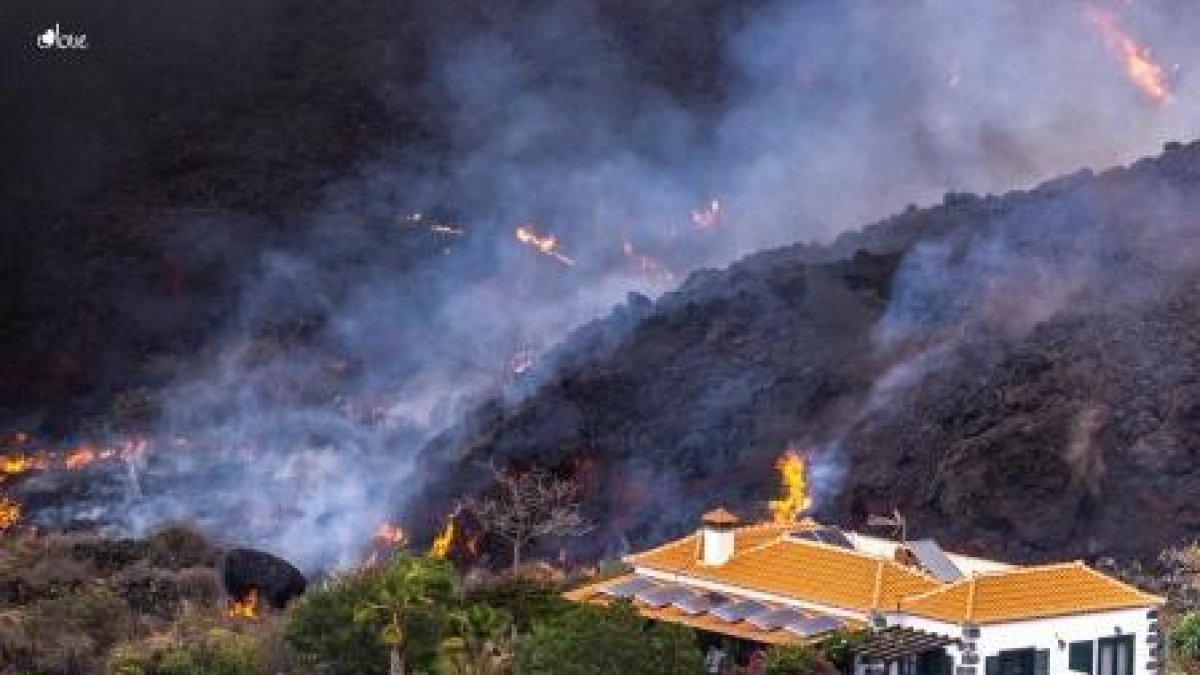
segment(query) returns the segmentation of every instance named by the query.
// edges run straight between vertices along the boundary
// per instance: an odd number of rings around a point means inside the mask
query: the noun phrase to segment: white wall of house
[[[1097,649],[1099,638],[1133,635],[1134,639],[1133,675],[1149,675],[1156,672],[1148,665],[1160,660],[1152,655],[1151,625],[1157,621],[1148,617],[1150,607],[1146,607],[978,626],[979,636],[973,640],[965,638],[962,626],[899,613],[885,615],[888,625],[909,628],[963,639],[967,642],[974,642],[978,663],[965,663],[963,650],[949,649],[956,666],[975,665],[977,675],[984,675],[985,659],[1002,651],[1029,648],[1049,651],[1049,674],[1054,675],[1069,675],[1069,643],[1077,641],[1094,641],[1093,650]],[[1097,653],[1093,651],[1094,673],[1099,673]]]
[[[982,658],[1003,650],[1030,647],[1050,650],[1050,674],[1068,673],[1068,646],[1070,642],[1128,635],[1134,635],[1133,675],[1148,675],[1156,671],[1148,669],[1148,664],[1158,660],[1152,657],[1149,640],[1151,620],[1147,616],[1150,607],[1121,610],[981,626],[976,650]]]

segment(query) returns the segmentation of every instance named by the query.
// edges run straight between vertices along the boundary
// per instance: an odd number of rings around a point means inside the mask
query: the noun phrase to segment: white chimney
[[[706,565],[716,566],[723,565],[731,559],[735,552],[735,530],[740,521],[735,515],[722,507],[704,514],[702,518],[700,562]]]

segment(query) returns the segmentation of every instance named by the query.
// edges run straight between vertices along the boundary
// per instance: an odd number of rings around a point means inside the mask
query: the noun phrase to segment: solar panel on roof
[[[725,596],[714,592],[705,592],[703,593],[694,593],[689,596],[671,603],[675,607],[685,613],[694,615],[706,612],[713,608],[723,604],[729,599]]]
[[[844,625],[842,621],[837,619],[825,616],[817,617],[802,617],[794,621],[788,622],[782,627],[789,632],[800,637],[807,637],[833,631],[840,628]]]
[[[661,586],[661,587],[644,590],[635,594],[635,598],[639,601],[653,608],[660,608],[667,605],[692,595],[692,591],[683,586],[671,585]]]
[[[939,580],[948,583],[964,578],[963,572],[959,569],[940,546],[934,541],[930,539],[919,540],[907,542],[906,546],[915,557],[922,568]]]
[[[600,592],[611,597],[622,598],[629,598],[638,593],[658,586],[658,583],[645,577],[636,576],[600,590]]]
[[[815,529],[807,529],[792,533],[795,538],[823,543],[829,545],[850,549],[854,548],[853,544],[841,529],[834,527],[823,527]]]
[[[767,606],[754,601],[747,600],[743,600],[727,604],[710,611],[710,614],[727,622],[737,622],[742,620],[749,616],[767,610]]]
[[[747,621],[759,629],[768,631],[805,618],[803,614],[793,609],[783,608],[759,613],[749,617]]]

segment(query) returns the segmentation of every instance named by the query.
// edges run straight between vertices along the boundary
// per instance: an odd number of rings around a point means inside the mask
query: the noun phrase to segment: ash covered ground
[[[821,513],[856,523],[867,513],[900,507],[920,530],[985,552],[1027,558],[1106,553],[1142,555],[1190,534],[1189,324],[1195,149],[1188,145],[1124,171],[1064,179],[1030,192],[982,198],[1090,166],[1103,170],[1195,136],[1194,2],[933,4],[873,8],[845,2],[500,2],[481,8],[442,3],[357,0],[319,7],[290,1],[127,3],[121,10],[64,0],[12,7],[11,69],[1,85],[10,109],[0,125],[0,227],[0,423],[4,496],[21,504],[20,527],[97,528],[138,535],[178,519],[241,544],[270,548],[312,571],[357,561],[381,523],[397,522],[426,540],[458,498],[483,484],[490,462],[544,463],[586,484],[589,514],[603,526],[578,555],[608,555],[689,528],[696,513],[718,499],[753,513],[770,492],[772,459],[790,443],[811,451]],[[38,51],[33,37],[51,25],[89,36],[86,52]]]

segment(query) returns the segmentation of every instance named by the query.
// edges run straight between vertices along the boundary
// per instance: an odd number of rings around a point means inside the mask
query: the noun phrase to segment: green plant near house
[[[671,624],[647,622],[626,601],[607,608],[588,606],[576,606],[556,616],[536,621],[531,632],[518,641],[516,671],[522,675],[624,675],[630,673],[642,675],[695,675],[703,670],[702,659],[693,630]]]
[[[378,638],[389,649],[389,675],[405,675],[409,665],[435,661],[448,611],[458,602],[459,580],[454,568],[447,560],[399,553],[384,569],[368,595],[355,609],[353,617],[355,623],[379,627]]]
[[[1194,610],[1185,614],[1177,620],[1170,633],[1170,644],[1173,656],[1176,660],[1186,663],[1200,663],[1200,610]]]
[[[379,640],[380,625],[354,621],[356,608],[372,599],[383,570],[370,568],[334,575],[309,591],[294,603],[285,633],[286,640],[305,662],[327,675],[385,675],[388,671],[388,652]]]
[[[572,608],[576,605],[564,599],[561,594],[564,589],[562,585],[542,580],[516,576],[505,576],[475,586],[466,590],[466,602],[470,604],[484,604],[509,612],[518,632],[528,632],[535,621],[551,618]]]
[[[837,675],[840,670],[828,659],[819,646],[805,645],[774,646],[766,652],[765,675]]]
[[[507,611],[482,604],[476,604],[469,607],[452,611],[449,616],[454,635],[442,644],[441,671],[457,675],[503,675],[511,672],[512,666],[513,618]]]
[[[867,636],[864,631],[839,630],[835,632],[819,644],[819,650],[823,657],[840,671],[844,673],[852,672],[855,654],[863,645]]]

